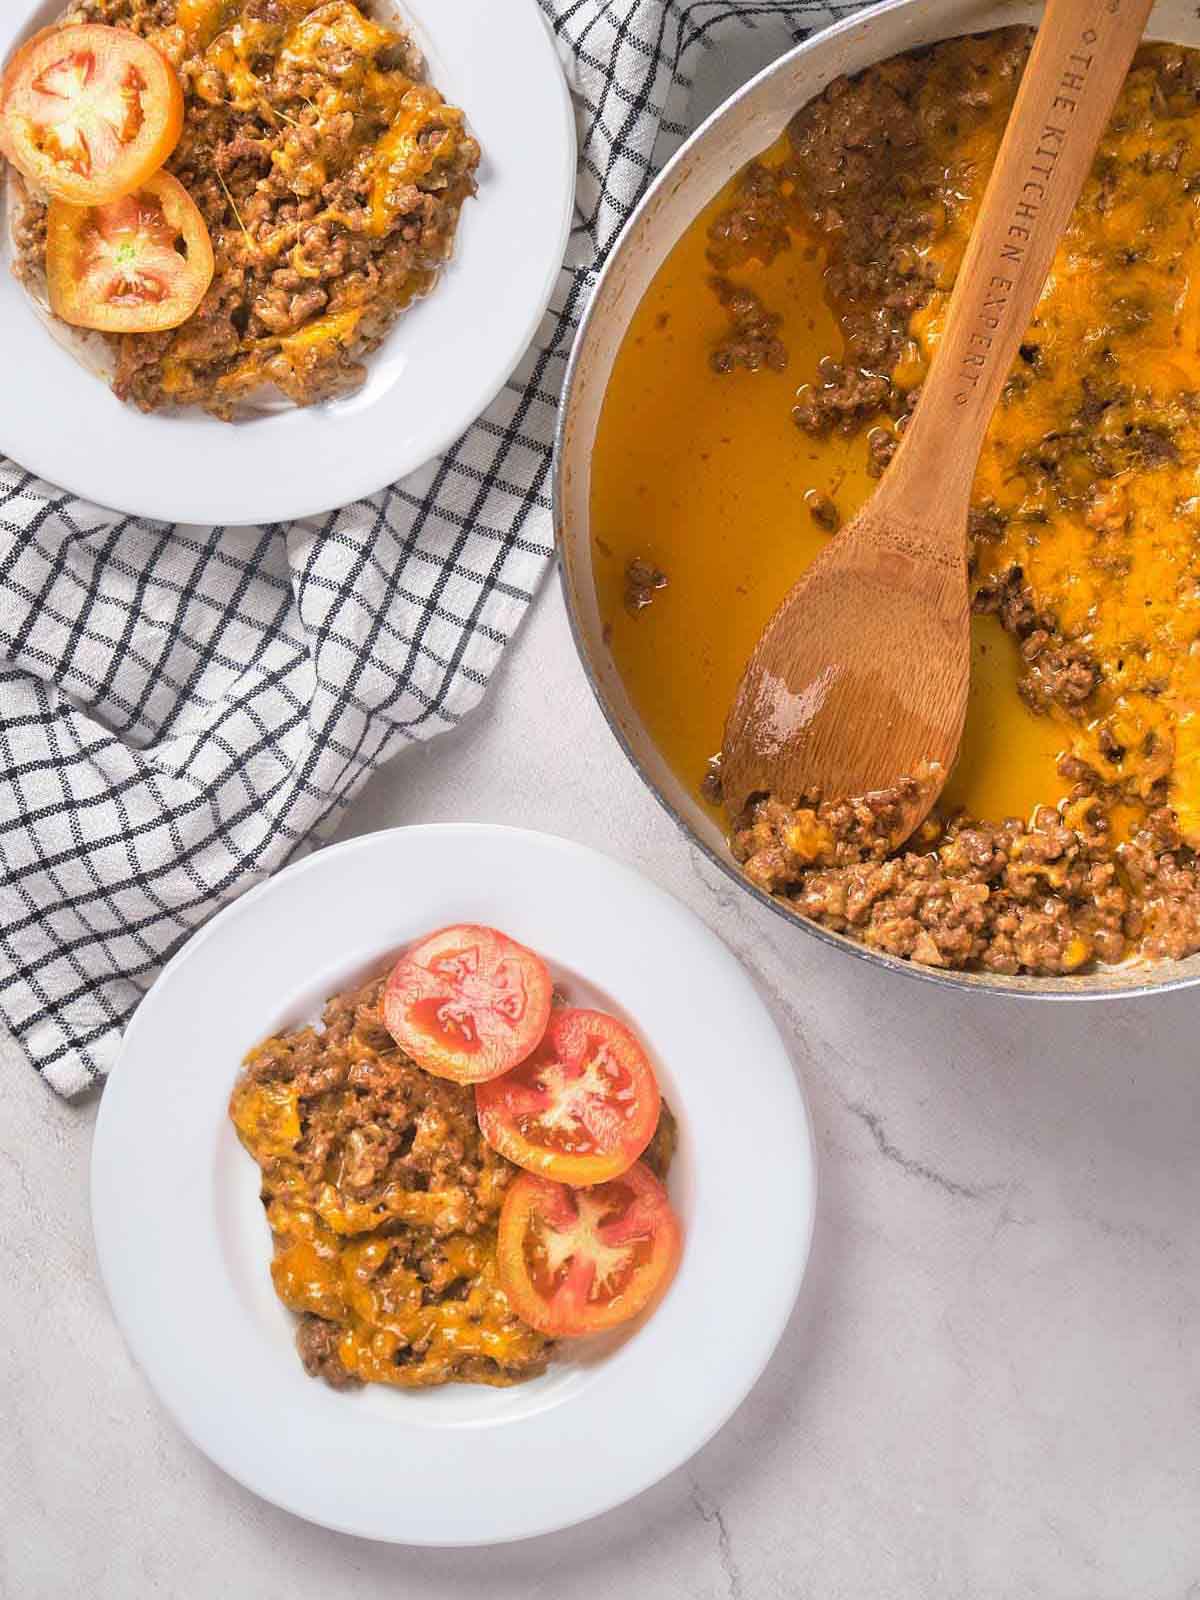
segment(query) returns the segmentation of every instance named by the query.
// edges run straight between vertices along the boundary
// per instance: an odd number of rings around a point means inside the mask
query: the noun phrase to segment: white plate
[[[681,1465],[724,1423],[760,1375],[792,1311],[809,1251],[816,1179],[809,1121],[784,1044],[741,965],[692,914],[624,866],[586,848],[536,833],[487,826],[449,825],[382,832],[320,852],[246,895],[216,918],[169,965],[137,1012],[103,1099],[92,1155],[92,1210],[99,1262],[112,1305],[132,1352],[175,1421],[212,1460],[256,1493],[305,1518],[345,1532],[402,1543],[452,1545],[500,1542],[553,1531],[614,1507]],[[556,1360],[544,1376],[505,1391],[465,1385],[412,1393],[375,1386],[341,1395],[305,1375],[294,1348],[295,1319],[275,1299],[268,1272],[272,1249],[258,1198],[258,1169],[237,1142],[225,1109],[245,1051],[276,1028],[315,1016],[324,998],[383,964],[389,953],[426,930],[463,919],[494,923],[543,953],[576,995],[626,1014],[649,1043],[680,1124],[680,1144],[668,1186],[685,1225],[685,1253],[676,1279],[652,1317],[580,1358]]]
[[[575,169],[574,118],[557,55],[534,0],[399,0],[398,8],[426,55],[432,80],[451,102],[462,106],[483,151],[478,195],[464,206],[455,254],[432,295],[401,317],[382,347],[369,358],[365,387],[341,401],[224,424],[198,411],[146,416],[116,400],[106,384],[55,342],[9,269],[7,228],[0,228],[0,322],[5,380],[0,386],[0,451],[41,476],[87,499],[137,515],[202,524],[270,523],[340,507],[416,470],[455,441],[496,396],[535,336],[561,265],[572,212]],[[65,0],[0,4],[0,62],[24,36],[61,14]]]

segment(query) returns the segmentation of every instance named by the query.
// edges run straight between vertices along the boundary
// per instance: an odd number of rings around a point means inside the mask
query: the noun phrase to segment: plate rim
[[[126,452],[120,499],[89,485],[87,463],[56,464],[53,430],[44,422],[11,444],[0,436],[0,454],[44,483],[113,515],[190,526],[253,527],[325,517],[380,493],[427,467],[474,427],[499,396],[531,348],[562,273],[574,218],[578,141],[573,102],[554,36],[536,0],[503,0],[508,15],[524,10],[542,63],[534,69],[547,86],[552,82],[559,131],[553,145],[558,152],[554,199],[559,212],[555,246],[548,257],[526,320],[506,344],[506,354],[468,407],[458,405],[439,430],[408,457],[389,466],[379,449],[365,449],[355,456],[356,470],[341,467],[332,499],[314,483],[298,492],[291,489],[286,464],[299,451],[310,454],[319,440],[300,440],[277,456],[268,443],[262,451],[262,470],[255,475],[254,493],[265,497],[247,513],[229,514],[229,491],[203,491],[225,495],[224,502],[173,504],[174,486],[161,480],[144,489]],[[22,0],[13,13],[0,15],[0,62],[38,21],[39,0]],[[402,19],[437,46],[438,24],[417,9],[421,0],[393,0]],[[61,348],[58,353],[100,391],[100,400],[129,411],[111,394],[103,377],[91,374]],[[130,420],[147,426],[142,450],[155,454],[154,425],[167,426],[175,419],[139,414]],[[265,428],[321,413],[323,406],[291,409],[263,420]],[[30,411],[13,400],[7,414],[0,401],[0,431],[7,437],[12,418]],[[177,420],[222,429],[227,428],[194,407]],[[5,286],[19,306],[23,291],[15,280]],[[194,472],[186,480],[193,495],[203,476]],[[197,432],[192,450],[203,450],[208,440]],[[249,486],[242,477],[237,500],[247,500]],[[445,268],[453,273],[458,254],[457,246]],[[55,340],[38,325],[53,355]],[[8,182],[0,164],[0,196]],[[255,428],[253,421],[231,425]],[[375,403],[388,407],[387,396]],[[0,205],[0,228],[6,227]],[[392,388],[403,394],[403,382]]]
[[[93,1237],[100,1278],[117,1328],[143,1381],[182,1434],[216,1466],[256,1496],[308,1522],[348,1535],[399,1546],[438,1548],[489,1547],[539,1537],[592,1520],[632,1500],[683,1466],[723,1428],[753,1390],[776,1352],[794,1313],[810,1260],[819,1198],[818,1157],[814,1125],[802,1078],[773,1008],[764,998],[759,981],[737,954],[688,906],[636,869],[590,846],[555,834],[500,824],[446,822],[385,829],[316,850],[233,901],[187,941],[164,968],[128,1027],[112,1076],[119,1075],[131,1039],[136,1040],[148,1000],[161,983],[232,922],[245,915],[285,877],[293,878],[339,855],[379,848],[379,841],[394,836],[520,838],[528,844],[597,862],[626,878],[639,891],[684,918],[740,972],[778,1045],[781,1058],[788,1068],[797,1126],[804,1146],[796,1151],[797,1188],[803,1195],[803,1214],[795,1217],[794,1270],[755,1363],[741,1371],[724,1405],[668,1459],[656,1460],[650,1470],[635,1473],[581,1515],[553,1515],[502,1534],[465,1532],[461,1537],[424,1538],[366,1527],[317,1513],[240,1469],[226,1451],[218,1452],[200,1440],[187,1419],[160,1388],[140,1337],[126,1326],[113,1293],[113,1241],[105,1236],[103,1187],[108,1124],[120,1113],[119,1096],[103,1093],[93,1137],[89,1181]]]

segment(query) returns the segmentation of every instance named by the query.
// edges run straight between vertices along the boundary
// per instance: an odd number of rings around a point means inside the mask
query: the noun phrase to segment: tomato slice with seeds
[[[637,1316],[665,1289],[675,1274],[682,1252],[682,1229],[664,1188],[640,1161],[618,1178],[589,1188],[573,1188],[530,1173],[520,1173],[506,1195],[499,1224],[498,1265],[500,1283],[514,1311],[531,1326],[550,1337],[575,1337],[610,1329]]]
[[[541,957],[497,930],[477,925],[454,925],[422,939],[397,962],[386,985],[383,1004],[385,1024],[397,1042],[425,1071],[462,1083],[479,1083],[508,1071],[525,1059],[540,1043],[549,1022],[553,991],[551,976]]]
[[[77,207],[55,200],[48,209],[46,263],[50,308],[70,325],[113,333],[164,331],[180,326],[198,308],[214,277],[214,255],[205,220],[182,184],[167,172],[157,173],[130,195],[102,206]]]
[[[647,1054],[633,1031],[616,1018],[596,1010],[567,1008],[554,1012],[546,1036],[531,1056],[507,1074],[475,1087],[479,1125],[488,1144],[516,1165],[570,1185],[592,1185],[618,1176],[635,1163],[653,1137],[661,1104],[659,1087]]]
[[[25,176],[53,197],[78,205],[103,204],[132,192],[162,166],[177,145],[183,127],[184,103],[180,81],[170,62],[149,42],[129,30],[95,23],[43,29],[15,53],[0,81],[0,148]]]

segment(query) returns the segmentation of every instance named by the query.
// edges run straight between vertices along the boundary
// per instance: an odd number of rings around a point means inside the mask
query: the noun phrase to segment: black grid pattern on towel
[[[102,1077],[113,1061],[123,1026],[169,954],[218,908],[328,835],[368,773],[404,746],[454,725],[478,701],[552,554],[548,479],[556,402],[581,309],[613,240],[683,125],[697,57],[733,28],[782,27],[794,40],[860,7],[795,0],[538,0],[555,36],[575,99],[581,141],[576,226],[550,309],[527,356],[488,413],[439,460],[376,496],[318,518],[246,530],[173,526],[113,515],[63,493],[0,456],[0,1016],[54,1089],[71,1095]]]

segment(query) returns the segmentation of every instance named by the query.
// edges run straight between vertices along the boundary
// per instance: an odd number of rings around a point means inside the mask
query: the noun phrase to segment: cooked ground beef
[[[652,603],[657,592],[667,587],[668,576],[652,563],[641,558],[634,558],[627,565],[625,572],[624,604],[629,613],[635,616]]]
[[[713,286],[718,298],[729,314],[731,329],[729,336],[717,343],[709,357],[713,370],[719,373],[729,373],[739,367],[751,372],[767,369],[780,373],[787,367],[788,357],[786,347],[777,335],[783,317],[767,310],[753,291],[720,278],[713,278]]]
[[[798,898],[798,908],[843,931],[852,931],[869,945],[937,967],[971,966],[1010,975],[1025,971],[1053,974],[1071,973],[1093,960],[1116,961],[1126,953],[1122,922],[1129,902],[1111,860],[1094,854],[1089,834],[1065,827],[1054,808],[1040,808],[1030,826],[952,824],[936,853],[907,852],[898,858],[812,875]]]
[[[835,816],[820,865],[806,851],[813,812],[766,800],[755,806],[748,826],[734,833],[733,849],[749,878],[769,892],[782,894],[801,913],[880,950],[938,967],[972,967],[999,973],[1072,973],[1091,960],[1119,961],[1134,930],[1130,898],[1118,874],[1102,810],[1082,794],[1068,812],[1073,826],[1052,807],[1040,807],[1027,827],[1014,819],[999,824],[931,819],[901,854],[891,855],[886,828],[876,833],[861,801],[828,810],[842,812],[841,828]]]
[[[723,805],[722,760],[720,752],[709,759],[700,784],[700,792],[703,798],[708,804],[718,807]]]
[[[1197,949],[1198,908],[1200,904],[1200,874],[1195,853],[1182,842],[1176,820],[1170,809],[1163,808],[1151,814],[1145,827],[1115,853],[1129,881],[1133,901],[1128,921],[1130,938],[1138,941],[1143,952],[1152,959],[1181,959]]]
[[[330,1000],[320,1029],[305,1028],[270,1039],[250,1053],[229,1108],[240,1137],[262,1169],[262,1197],[274,1242],[273,1281],[283,1303],[301,1316],[296,1342],[306,1370],[340,1388],[369,1380],[411,1387],[461,1381],[507,1384],[535,1375],[546,1367],[551,1345],[512,1313],[495,1277],[495,1229],[505,1190],[516,1169],[485,1144],[477,1127],[473,1091],[425,1073],[398,1048],[381,1021],[381,980]]]
[[[750,880],[815,920],[889,953],[939,967],[966,967],[1001,973],[1069,974],[1092,962],[1116,963],[1135,950],[1151,959],[1181,959],[1200,946],[1200,870],[1170,807],[1157,806],[1127,842],[1118,842],[1111,829],[1110,810],[1123,799],[1119,785],[1105,783],[1091,767],[1068,754],[1059,767],[1074,786],[1062,807],[1039,806],[1027,824],[1013,817],[997,825],[965,818],[930,816],[900,854],[892,854],[901,791],[892,790],[850,802],[786,805],[770,797],[755,801],[731,838],[732,851]]]
[[[805,384],[798,392],[792,418],[807,432],[818,436],[836,427],[844,433],[856,433],[860,424],[892,406],[894,394],[891,382],[886,376],[854,367],[849,368],[832,358],[825,358],[821,364],[819,384]]]
[[[746,264],[751,258],[767,265],[781,252],[792,248],[792,229],[797,219],[796,205],[785,190],[778,171],[753,161],[739,175],[734,203],[716,218],[709,230],[708,257],[720,274]]]
[[[361,1387],[361,1381],[343,1365],[338,1351],[342,1333],[340,1325],[306,1313],[301,1317],[296,1336],[297,1349],[306,1372],[310,1376],[324,1379],[335,1391]]]
[[[804,497],[811,519],[820,527],[829,532],[836,531],[840,523],[840,515],[836,504],[830,496],[815,490],[809,490]]]
[[[458,112],[424,81],[419,52],[375,0],[215,0],[190,8],[182,25],[176,0],[77,0],[66,18],[131,28],[154,42],[174,61],[185,91],[184,135],[168,166],[195,199],[210,230],[216,258],[216,277],[198,312],[171,334],[114,335],[117,395],[147,410],[195,404],[226,420],[244,403],[272,390],[303,406],[356,388],[366,376],[363,362],[407,305],[430,290],[453,245],[461,204],[472,193],[480,152]],[[44,254],[44,207],[33,199],[19,227],[18,272],[28,279],[40,273]]]
[[[931,107],[928,102],[929,51],[898,57],[853,79],[840,78],[794,118],[788,132],[795,156],[785,169],[805,219],[828,253],[828,283],[846,341],[846,364],[887,376],[897,367],[910,341],[909,318],[928,299],[934,272],[922,252],[932,233],[943,187],[952,176],[929,160],[930,130],[951,124],[962,140],[998,99],[1008,101],[1027,57],[1031,35],[1026,29],[1009,29],[987,54],[975,54],[956,40],[941,50],[955,50],[955,104]]]
[[[828,802],[815,794],[802,797],[795,805],[786,805],[772,797],[755,804],[745,825],[734,832],[734,853],[745,862],[748,877],[771,891],[793,880],[799,863],[806,867],[855,864],[864,859],[881,860],[904,839],[907,810],[920,796],[921,785],[912,777],[899,785],[851,800]]]
[[[1099,669],[1080,643],[1069,644],[1062,639],[1054,619],[1038,610],[1020,567],[1011,567],[1002,575],[978,585],[973,602],[976,612],[996,614],[1008,632],[1018,639],[1026,669],[1017,688],[1034,710],[1045,710],[1051,703],[1074,712],[1084,707],[1098,684]]]
[[[13,271],[17,279],[35,289],[43,276],[46,242],[46,229],[47,213],[44,205],[33,202],[22,180],[10,168],[9,180],[18,186],[16,192],[17,204],[13,229]]]

